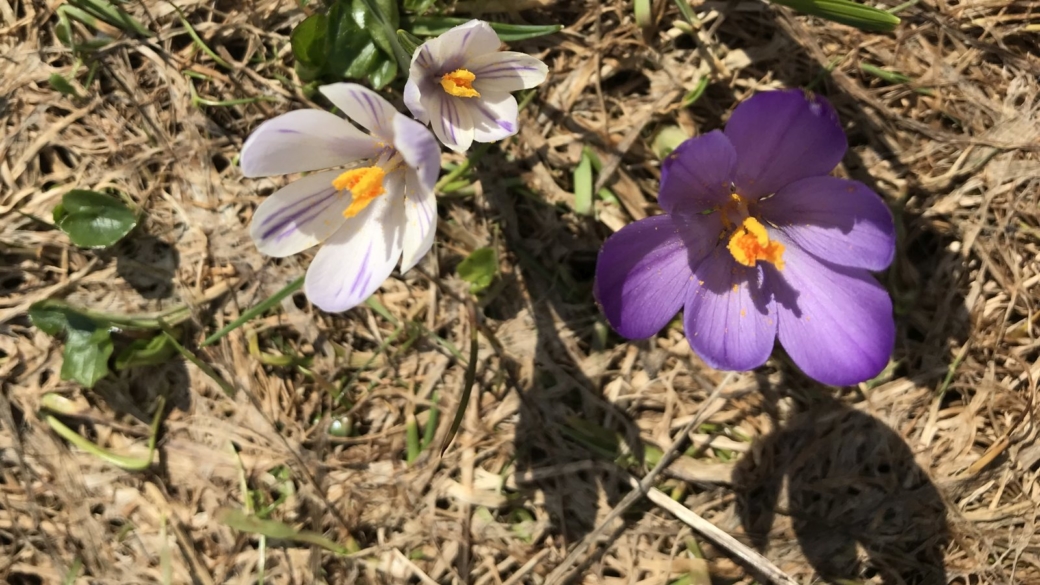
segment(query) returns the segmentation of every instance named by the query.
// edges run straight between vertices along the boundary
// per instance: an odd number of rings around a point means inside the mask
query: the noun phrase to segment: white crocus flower
[[[517,133],[518,104],[510,92],[535,87],[545,80],[548,70],[546,64],[534,57],[518,52],[500,51],[501,41],[489,24],[478,20],[470,20],[421,45],[413,57],[404,94],[405,103],[416,119],[431,126],[438,139],[451,149],[460,152],[466,151],[473,142],[494,142]]]
[[[440,169],[440,151],[435,139],[425,127],[403,115],[377,93],[356,84],[340,83],[320,87],[320,91],[349,118],[370,132],[366,135],[349,122],[327,111],[309,109],[289,112],[265,122],[248,137],[241,154],[241,168],[246,178],[304,172],[337,167],[341,169],[310,174],[273,193],[256,210],[249,230],[261,253],[283,258],[322,243],[307,272],[304,291],[311,302],[325,311],[338,312],[353,308],[377,290],[400,260],[402,273],[412,268],[431,249],[437,220],[434,186]]]

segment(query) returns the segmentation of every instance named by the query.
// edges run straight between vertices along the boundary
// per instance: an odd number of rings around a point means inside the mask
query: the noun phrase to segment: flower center
[[[379,165],[347,170],[332,181],[332,186],[339,191],[350,190],[352,197],[351,205],[342,213],[346,218],[354,217],[363,210],[375,199],[386,192],[383,186],[383,181],[386,173]]]
[[[466,69],[461,68],[449,73],[443,75],[440,83],[445,92],[452,96],[469,98],[474,97],[480,97],[479,92],[474,89],[472,85],[476,78],[475,74]]]
[[[782,256],[785,248],[783,244],[769,240],[765,227],[756,219],[752,217],[746,217],[730,238],[727,248],[738,263],[753,268],[758,260],[772,263],[781,271],[784,267],[784,262]]]

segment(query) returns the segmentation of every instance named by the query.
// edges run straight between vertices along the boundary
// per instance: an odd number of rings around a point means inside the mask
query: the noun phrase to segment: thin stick
[[[547,577],[545,583],[549,585],[559,585],[569,578],[572,568],[598,538],[608,525],[621,515],[651,489],[659,474],[669,465],[681,446],[687,439],[690,432],[710,415],[712,405],[735,375],[730,371],[702,404],[696,415],[678,433],[655,467],[635,486],[637,488],[627,494],[611,511],[602,522],[586,535],[583,539]]]
[[[650,487],[645,493],[652,502],[664,509],[689,526],[694,530],[751,567],[770,582],[776,585],[797,585],[796,581],[786,575],[774,564],[766,558],[737,540],[656,488]],[[628,476],[629,483],[635,490],[643,490],[642,484],[636,478]]]

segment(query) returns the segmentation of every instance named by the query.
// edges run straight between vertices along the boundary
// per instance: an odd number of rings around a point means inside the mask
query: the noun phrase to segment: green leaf
[[[110,333],[107,329],[99,327],[94,322],[87,320],[70,320],[63,356],[63,362],[60,375],[62,379],[75,381],[88,388],[92,388],[96,382],[109,374],[108,359],[114,351]]]
[[[162,364],[178,353],[177,348],[170,343],[167,335],[161,334],[149,339],[138,339],[133,342],[116,357],[115,366],[116,370],[124,370],[128,368]]]
[[[429,10],[432,5],[434,4],[435,0],[404,0],[404,8],[412,13],[422,14]]]
[[[389,56],[393,58],[393,47],[388,36],[388,30],[383,27],[378,16],[372,13],[365,0],[352,0],[351,13],[354,20],[360,29],[366,31],[380,49]],[[396,0],[375,0],[375,4],[388,24],[391,30],[396,30],[399,26],[399,14]]]
[[[81,190],[73,190],[65,195],[60,206],[55,208],[53,215],[57,226],[66,233],[75,245],[88,248],[104,248],[113,245],[132,230],[137,225],[137,219],[133,212],[119,200],[111,196],[93,191]]]
[[[413,55],[422,43],[422,40],[408,32],[402,29],[397,30],[398,39],[402,47],[409,55]]]
[[[490,25],[502,41],[507,42],[517,41],[535,38],[555,33],[563,29],[563,25],[520,25],[490,22]],[[436,16],[431,17],[422,16],[411,19],[410,33],[420,37],[424,36],[429,37],[438,36],[458,25],[467,23],[470,19],[464,18]]]
[[[498,260],[494,249],[487,247],[483,247],[475,250],[459,264],[457,270],[459,277],[470,283],[471,292],[478,293],[490,286],[498,270]]]
[[[308,66],[321,68],[326,60],[326,34],[328,30],[328,17],[323,14],[314,14],[303,21],[292,30],[290,37],[292,51],[297,63],[301,63]]]
[[[315,532],[297,530],[287,524],[274,520],[266,520],[247,514],[240,510],[228,508],[223,508],[216,511],[215,520],[237,531],[262,535],[267,537],[316,545],[337,554],[347,555],[358,550],[357,543],[351,538],[346,546],[341,545]]]
[[[891,32],[901,22],[898,17],[888,12],[849,0],[771,0],[774,2],[794,9],[801,12],[868,31],[881,32]]]
[[[381,89],[391,82],[396,77],[398,70],[398,65],[395,59],[381,54],[381,58],[373,71],[369,74],[368,79],[372,87],[377,90]]]
[[[663,160],[682,143],[690,137],[680,127],[673,125],[669,125],[660,129],[654,139],[652,145],[652,149],[659,159]]]
[[[44,300],[32,304],[29,309],[28,314],[32,324],[46,333],[52,336],[60,335],[68,326],[69,313],[77,313],[60,301]]]
[[[52,89],[70,97],[79,97],[79,93],[71,83],[64,77],[59,74],[55,73],[48,78],[48,82]]]
[[[593,184],[592,161],[587,147],[583,152],[579,163],[575,169],[573,179],[575,198],[574,209],[576,213],[583,215],[590,215],[593,211]]]

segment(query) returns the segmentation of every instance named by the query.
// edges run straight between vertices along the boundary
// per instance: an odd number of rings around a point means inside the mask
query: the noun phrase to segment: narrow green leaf
[[[247,514],[240,510],[228,508],[222,508],[215,513],[215,520],[235,530],[243,532],[265,536],[271,538],[315,545],[340,555],[348,555],[358,548],[355,542],[351,546],[343,546],[315,532],[297,530],[286,524],[275,520],[266,520]]]
[[[429,10],[432,7],[436,0],[404,0],[404,9],[414,13],[422,14]]]
[[[887,70],[865,63],[861,63],[860,66],[861,70],[869,74],[879,78],[889,83],[898,84],[909,83],[912,79],[901,73]]]
[[[574,208],[575,212],[581,215],[591,215],[593,211],[593,184],[592,161],[587,149],[585,149],[579,162],[574,171],[573,177],[575,198]]]
[[[120,8],[105,0],[69,0],[69,4],[87,11],[109,24],[129,33],[134,33],[146,37],[155,36],[146,27]]]
[[[422,43],[422,40],[405,30],[399,29],[397,32],[398,39],[402,47],[408,55],[413,55]]]
[[[637,25],[643,28],[650,28],[653,24],[653,13],[650,0],[633,0],[634,17]]]
[[[164,333],[148,339],[140,339],[133,342],[116,357],[115,366],[116,370],[124,370],[128,368],[162,364],[178,353],[177,349],[169,342],[169,338]]]
[[[660,129],[654,139],[652,144],[652,148],[655,154],[662,160],[674,151],[678,146],[689,138],[686,133],[680,127],[673,125],[669,125]]]
[[[130,232],[137,225],[137,219],[133,212],[119,200],[106,194],[85,190],[74,190],[64,195],[60,208],[55,210],[55,217],[58,227],[69,236],[70,240],[77,246],[89,248],[104,248],[113,245]]]
[[[530,39],[553,34],[562,30],[563,25],[520,25],[490,22],[492,28],[503,42],[510,42]],[[429,17],[423,16],[411,19],[411,34],[422,37],[431,37],[438,36],[458,25],[468,22],[467,18],[436,16]]]
[[[475,250],[459,264],[457,270],[459,277],[470,283],[471,292],[478,293],[486,289],[492,282],[498,270],[498,260],[494,249],[487,247],[483,247]]]
[[[304,281],[304,277],[302,276],[294,280],[267,299],[247,310],[238,318],[215,333],[203,340],[199,347],[204,347],[214,343],[249,321],[277,305],[285,298],[302,288]]]
[[[901,21],[898,17],[886,11],[848,0],[771,0],[774,2],[794,9],[801,12],[868,31],[879,32],[892,32]]]
[[[81,449],[101,459],[128,471],[144,471],[150,467],[154,456],[155,448],[159,427],[165,410],[166,396],[160,395],[157,400],[156,409],[151,423],[147,454],[142,457],[135,457],[116,454],[96,444],[81,436],[67,426],[54,416],[44,411],[41,418],[56,433]]]
[[[700,78],[696,87],[685,95],[680,102],[683,107],[688,107],[692,105],[702,97],[709,84],[709,78],[705,75]]]
[[[66,78],[59,74],[55,73],[48,78],[48,82],[52,89],[70,97],[80,97],[78,92],[75,88]]]

